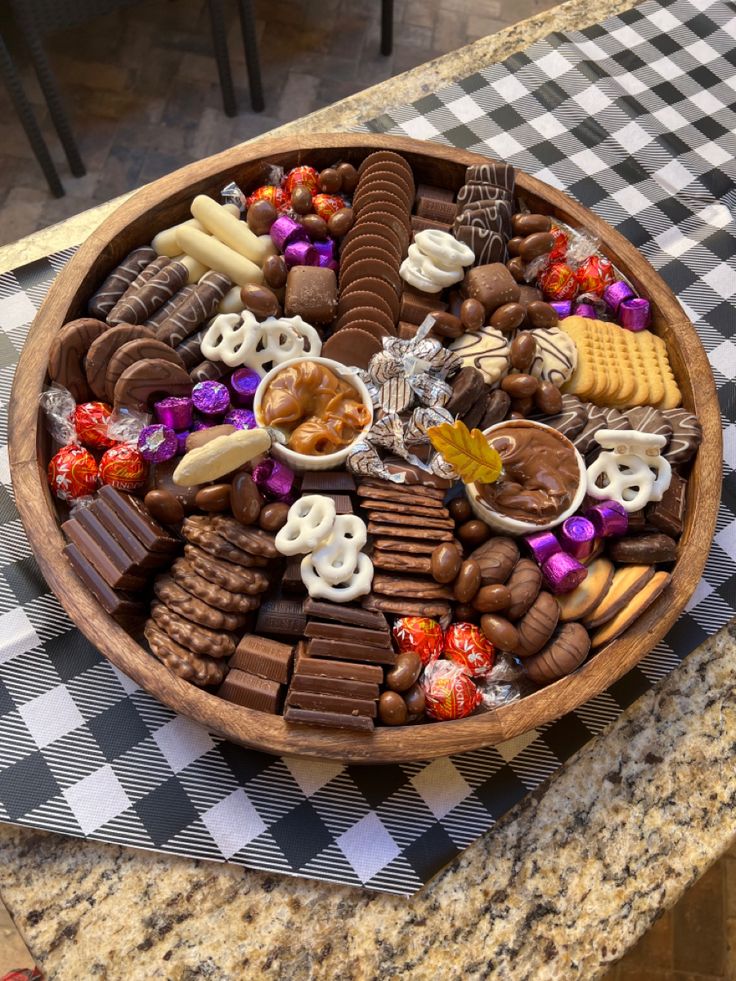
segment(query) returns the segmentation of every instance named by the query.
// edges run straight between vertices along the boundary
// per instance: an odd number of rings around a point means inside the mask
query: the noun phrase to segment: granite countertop
[[[727,762],[736,751],[736,628],[733,624],[709,640],[556,773],[549,784],[529,796],[414,897],[408,899],[67,838],[0,824],[0,894],[34,956],[49,977],[216,979],[271,978],[310,979],[394,977],[431,978],[593,979],[602,975],[730,844],[736,795],[736,772]],[[631,6],[630,0],[573,1],[275,131],[279,133],[345,129],[520,50],[551,31],[581,28]],[[118,202],[120,198],[0,250],[0,269],[10,268],[81,241]]]

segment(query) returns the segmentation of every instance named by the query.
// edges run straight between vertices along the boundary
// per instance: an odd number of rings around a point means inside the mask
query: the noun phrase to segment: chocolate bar
[[[443,311],[447,309],[447,303],[436,297],[425,296],[417,292],[404,289],[401,296],[399,318],[400,322],[419,325],[423,322],[428,314],[438,311]]]
[[[337,604],[310,598],[305,599],[303,606],[304,613],[309,616],[321,620],[327,620],[359,627],[363,627],[371,629],[388,631],[388,623],[383,614],[346,604]]]
[[[416,207],[421,199],[430,199],[436,201],[442,201],[453,202],[455,194],[451,189],[427,184],[423,183],[419,183],[416,188],[415,205]]]
[[[286,699],[286,715],[290,708],[295,708],[334,713],[349,716],[363,716],[373,719],[377,714],[376,700],[364,700],[348,695],[297,690],[291,688]]]
[[[371,647],[386,648],[391,646],[390,634],[387,627],[384,631],[343,624],[331,623],[322,623],[311,621],[306,626],[305,637],[350,642],[356,644],[364,644]]]
[[[324,496],[332,499],[335,505],[336,512],[338,515],[345,514],[353,514],[353,508],[351,498],[347,494],[335,493],[325,493]]]
[[[294,653],[293,647],[267,638],[254,635],[246,634],[241,639],[229,663],[230,669],[237,669],[279,683],[288,683]]]
[[[687,487],[687,480],[673,471],[671,478],[670,485],[659,502],[651,502],[646,509],[646,520],[653,527],[674,537],[679,537],[683,532]]]
[[[342,640],[332,640],[316,638],[309,641],[306,655],[310,658],[328,658],[352,660],[392,666],[396,661],[397,653],[391,648],[370,647],[366,645],[347,642]]]
[[[358,663],[316,659],[305,654],[297,659],[292,685],[297,677],[312,676],[322,678],[339,678],[359,682],[375,684],[382,684],[384,672],[380,666]]]
[[[325,493],[348,494],[355,491],[356,485],[352,474],[344,471],[333,472],[329,471],[308,471],[303,474],[301,488],[302,494]]]
[[[150,551],[172,554],[180,549],[181,544],[179,540],[173,536],[149,514],[140,501],[105,484],[98,492],[99,498],[107,502],[116,513],[119,519],[141,542]]]
[[[371,718],[361,715],[347,715],[330,712],[303,709],[288,707],[284,713],[284,718],[286,722],[322,727],[369,732],[374,730],[373,722]]]
[[[443,200],[424,196],[416,200],[416,216],[449,226],[457,216],[458,212],[458,206],[453,201]]]
[[[256,676],[234,668],[228,674],[216,693],[223,699],[248,708],[270,714],[276,714],[280,706],[282,691],[282,686],[274,681]]]
[[[281,578],[281,589],[286,593],[304,595],[306,590],[301,574],[301,563],[303,556],[297,555],[289,558]]]
[[[146,577],[136,573],[122,550],[122,560],[119,554],[110,554],[102,549],[86,527],[76,518],[71,518],[62,524],[62,529],[68,540],[76,546],[79,551],[112,589],[143,590],[146,585]]]
[[[63,551],[78,577],[107,613],[120,622],[124,622],[145,617],[147,612],[146,606],[130,593],[114,590],[104,579],[73,542],[65,546]]]
[[[451,225],[446,223],[429,218],[416,215],[412,215],[411,220],[412,238],[414,238],[418,232],[430,229],[435,229],[451,234]]]
[[[90,507],[84,510],[85,514],[92,513],[105,531],[115,539],[128,556],[130,561],[142,569],[155,570],[170,562],[170,554],[162,552],[153,552],[147,549],[133,533],[126,526],[122,524],[117,514],[106,501],[97,498]],[[81,513],[74,517],[81,517]]]
[[[304,630],[306,626],[306,617],[299,600],[291,600],[277,595],[264,599],[258,612],[256,627],[256,634],[270,634],[278,636],[301,638],[304,634]]]
[[[316,692],[326,694],[332,694],[351,695],[362,700],[371,699],[377,700],[380,692],[378,683],[372,683],[357,681],[341,677],[326,677],[307,674],[298,674],[293,677],[290,686],[290,691],[309,692]]]

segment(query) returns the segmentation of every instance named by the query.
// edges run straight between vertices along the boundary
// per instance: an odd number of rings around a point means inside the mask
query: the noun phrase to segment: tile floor
[[[227,0],[229,44],[240,114],[231,120],[223,115],[205,0],[146,0],[69,30],[48,35],[45,45],[72,117],[74,130],[89,173],[81,179],[70,176],[31,67],[24,62],[21,40],[10,31],[9,42],[67,192],[65,199],[51,197],[4,90],[0,85],[0,245],[148,182],[184,164],[264,132],[555,5],[553,0],[395,0],[395,44],[390,57],[379,55],[380,0],[360,4],[357,0],[255,0],[266,104],[265,113],[251,113],[241,38],[235,4]]]

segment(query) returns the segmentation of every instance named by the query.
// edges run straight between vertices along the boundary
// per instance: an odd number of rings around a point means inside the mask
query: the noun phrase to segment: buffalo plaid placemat
[[[698,329],[716,377],[725,430],[725,483],[716,536],[704,576],[689,606],[665,640],[620,682],[567,717],[498,747],[422,764],[382,767],[345,767],[335,763],[272,757],[231,746],[158,703],[105,661],[72,625],[40,575],[15,509],[7,459],[7,411],[13,372],[29,326],[51,282],[72,252],[61,253],[0,277],[0,820],[108,841],[405,894],[413,892],[650,687],[672,670],[685,655],[733,616],[736,605],[736,318],[733,311],[736,294],[736,5],[728,2],[651,2],[581,33],[555,34],[525,52],[367,124],[371,130],[435,140],[504,159],[573,195],[624,233],[644,253],[676,293]]]

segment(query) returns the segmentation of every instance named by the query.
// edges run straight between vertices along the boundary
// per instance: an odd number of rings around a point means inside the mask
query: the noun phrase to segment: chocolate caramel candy
[[[535,233],[547,232],[551,231],[552,223],[549,216],[538,214],[531,214],[519,213],[512,216],[512,230],[514,235],[524,238]]]
[[[453,586],[453,592],[456,600],[461,603],[470,603],[473,599],[481,586],[481,570],[479,564],[471,558],[462,563],[460,570]]]
[[[238,472],[233,479],[230,498],[233,516],[243,525],[251,525],[258,520],[263,504],[263,499],[251,475],[245,472]]]
[[[254,234],[259,236],[269,233],[270,229],[277,217],[277,212],[275,208],[269,201],[264,200],[260,200],[253,203],[248,209],[246,219],[247,225]]]
[[[520,247],[520,256],[524,262],[529,262],[538,257],[550,252],[554,246],[554,238],[550,232],[535,232],[525,238]]]
[[[502,650],[512,652],[518,647],[519,637],[517,629],[507,619],[488,612],[481,617],[480,626],[485,636],[497,647]]]
[[[455,543],[445,542],[437,546],[431,554],[431,569],[432,575],[436,582],[444,584],[453,582],[459,573],[462,563],[462,556]]]
[[[503,305],[511,303],[518,303],[520,292],[519,286],[507,268],[501,263],[493,263],[471,268],[466,274],[462,287],[463,295],[467,298],[477,299],[483,306],[488,315]]]
[[[269,317],[277,317],[280,313],[280,305],[278,299],[270,288],[253,284],[249,284],[241,287],[240,294],[245,309],[252,313],[259,320],[263,320]]]

